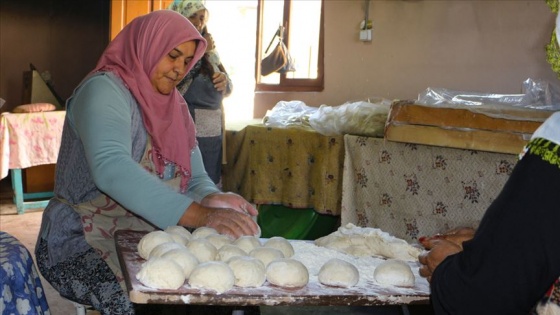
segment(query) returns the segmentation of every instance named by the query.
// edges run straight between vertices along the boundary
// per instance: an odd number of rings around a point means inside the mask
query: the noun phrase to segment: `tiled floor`
[[[0,181],[0,230],[4,231],[15,237],[23,243],[31,253],[33,253],[42,216],[42,209],[37,209],[27,210],[24,214],[18,215],[15,206],[11,201],[12,195],[11,188],[6,185],[6,179]],[[261,315],[334,315],[342,314],[353,315],[363,315],[367,314],[386,315],[429,315],[433,314],[428,306],[411,306],[406,308],[402,308],[398,306],[374,307],[308,307],[286,306],[271,306],[267,307],[261,307],[260,311]],[[52,315],[67,315],[76,314],[76,310],[73,304],[67,300],[61,298],[59,294],[51,287],[47,281],[42,278],[42,282]],[[89,311],[87,315],[100,314],[97,312],[93,311]],[[210,315],[205,311],[198,314],[202,315]]]

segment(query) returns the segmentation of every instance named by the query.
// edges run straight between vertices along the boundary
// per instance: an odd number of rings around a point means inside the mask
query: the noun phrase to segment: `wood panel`
[[[114,39],[119,32],[132,20],[137,17],[156,10],[166,9],[174,0],[112,0],[111,3],[110,32],[110,40]]]

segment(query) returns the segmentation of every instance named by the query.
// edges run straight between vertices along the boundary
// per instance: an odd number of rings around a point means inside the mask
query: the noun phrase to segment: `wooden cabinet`
[[[136,17],[143,15],[156,10],[166,9],[174,0],[111,0],[110,27],[110,40],[114,39],[117,34],[131,21]]]

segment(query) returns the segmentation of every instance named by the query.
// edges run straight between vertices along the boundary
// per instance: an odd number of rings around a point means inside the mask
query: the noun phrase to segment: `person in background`
[[[258,214],[253,206],[239,195],[221,192],[205,172],[195,135],[195,127],[186,105],[176,86],[206,52],[206,41],[185,17],[170,10],[160,10],[138,17],[129,23],[108,46],[95,67],[76,88],[66,105],[66,117],[57,164],[54,197],[45,209],[35,251],[39,269],[43,276],[62,296],[78,303],[91,305],[102,314],[135,314],[135,306],[128,298],[114,243],[115,232],[124,229],[151,231],[177,225],[193,228],[207,226],[236,238],[242,235],[257,235],[258,227],[251,217]]]
[[[487,314],[560,314],[560,238],[558,232],[558,225],[560,221],[560,203],[557,196],[560,191],[560,112],[556,112],[544,122],[533,135],[503,189],[486,211],[477,229],[461,228],[445,233],[418,239],[428,251],[419,256],[420,274],[430,281],[432,305],[436,314],[476,314],[480,315]]]
[[[189,106],[189,110],[194,119],[197,131],[197,138],[206,170],[210,177],[216,184],[220,183],[222,166],[224,162],[225,121],[224,117],[223,98],[229,96],[232,91],[232,83],[218,55],[211,34],[207,32],[208,11],[200,0],[176,0],[168,8],[180,13],[189,20],[204,37],[208,44],[205,54],[193,67],[183,80],[179,83],[178,88]]]

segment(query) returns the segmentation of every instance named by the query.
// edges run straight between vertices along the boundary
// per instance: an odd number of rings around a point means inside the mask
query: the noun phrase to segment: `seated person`
[[[560,219],[560,203],[557,195],[560,191],[560,112],[556,112],[534,133],[503,189],[485,213],[477,230],[462,228],[431,237],[420,238],[420,242],[428,251],[420,255],[420,274],[430,281],[432,304],[436,314],[509,314],[534,314],[546,308],[555,309],[555,314],[560,314],[560,293],[558,281],[560,274],[560,256],[558,230]]]
[[[190,228],[207,226],[234,237],[257,234],[258,227],[251,217],[258,214],[253,206],[239,195],[221,192],[206,173],[195,137],[195,128],[186,103],[175,87],[206,51],[206,41],[191,23],[179,13],[169,10],[160,10],[139,17],[130,22],[107,47],[94,70],[81,82],[67,102],[67,112],[57,164],[54,197],[45,208],[36,248],[37,265],[45,279],[63,296],[78,303],[91,305],[102,314],[136,314],[135,306],[128,297],[115,247],[114,235],[117,230],[129,229],[147,232],[178,224]]]

